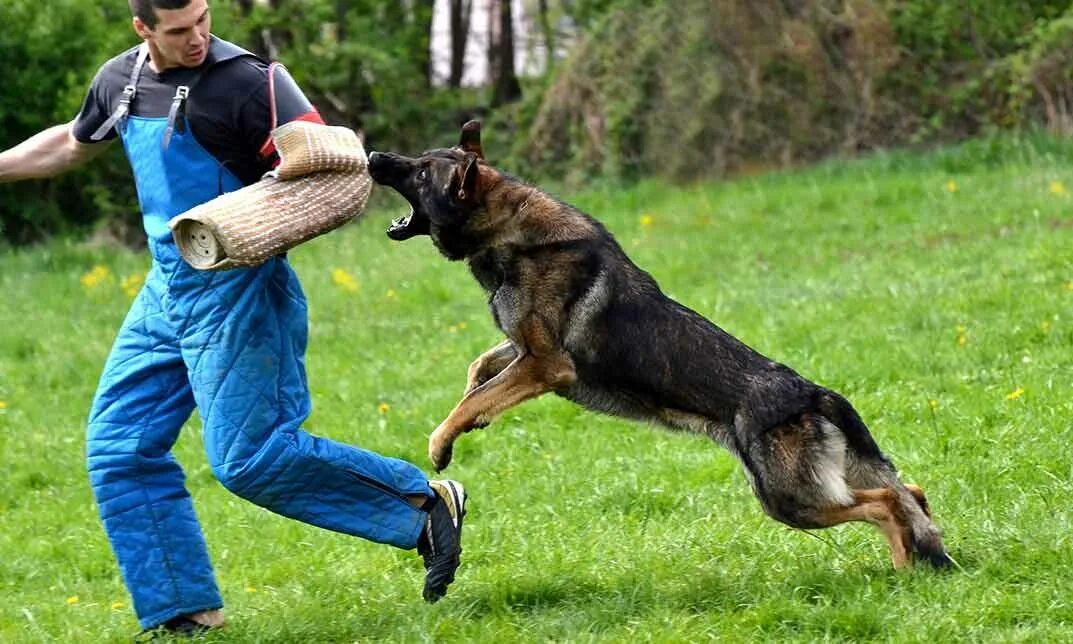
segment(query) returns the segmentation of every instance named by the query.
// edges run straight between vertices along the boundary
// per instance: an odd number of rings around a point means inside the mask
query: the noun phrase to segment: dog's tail
[[[856,410],[845,398],[836,392],[821,388],[816,401],[816,405],[820,413],[840,429],[845,436],[849,447],[854,454],[860,458],[876,459],[889,464],[887,457],[883,454],[871,435],[867,427]]]
[[[912,548],[916,556],[924,559],[937,568],[945,568],[953,563],[945,549],[939,528],[932,522],[927,502],[920,488],[910,489],[900,480],[892,463],[881,451],[858,413],[844,397],[835,392],[824,389],[818,394],[817,407],[824,416],[841,430],[846,438],[848,450],[847,482],[855,488],[888,487],[895,492],[901,512],[911,531]]]

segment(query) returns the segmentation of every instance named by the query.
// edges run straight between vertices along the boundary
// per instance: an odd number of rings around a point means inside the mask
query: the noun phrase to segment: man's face
[[[159,9],[154,10],[158,20],[155,28],[151,29],[137,17],[133,19],[135,31],[149,43],[153,54],[153,62],[158,71],[174,67],[196,67],[203,63],[208,53],[209,37],[211,22],[207,0],[192,0],[185,8],[171,10]]]

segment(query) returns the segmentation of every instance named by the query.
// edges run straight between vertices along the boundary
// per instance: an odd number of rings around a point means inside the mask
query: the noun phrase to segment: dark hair
[[[128,0],[132,14],[138,18],[147,26],[151,29],[155,29],[158,22],[158,18],[155,12],[156,9],[164,9],[168,10],[177,9],[181,9],[190,4],[191,0]]]

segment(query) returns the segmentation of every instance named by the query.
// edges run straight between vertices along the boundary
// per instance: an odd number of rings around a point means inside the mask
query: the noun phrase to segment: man
[[[118,136],[133,169],[153,264],[145,283],[126,317],[108,359],[89,415],[86,462],[102,519],[142,627],[192,633],[223,624],[222,601],[182,471],[169,450],[196,405],[203,421],[205,446],[214,474],[228,490],[272,511],[311,524],[403,548],[418,548],[427,569],[424,598],[433,602],[444,595],[458,565],[465,492],[456,481],[429,481],[415,465],[311,435],[299,429],[311,410],[304,369],[308,314],[300,284],[285,258],[277,257],[258,267],[215,273],[197,272],[182,261],[165,222],[183,211],[257,180],[276,160],[269,133],[276,125],[297,119],[323,122],[285,71],[211,35],[207,0],[130,0],[134,29],[145,43],[109,61],[100,68],[76,120],[44,131],[0,155],[0,182],[51,176],[96,157]]]

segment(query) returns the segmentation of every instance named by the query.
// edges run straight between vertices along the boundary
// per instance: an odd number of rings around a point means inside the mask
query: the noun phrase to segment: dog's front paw
[[[440,438],[439,433],[439,429],[430,436],[429,445],[429,457],[435,470],[439,472],[445,469],[451,463],[453,452],[453,444]]]

